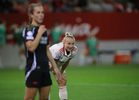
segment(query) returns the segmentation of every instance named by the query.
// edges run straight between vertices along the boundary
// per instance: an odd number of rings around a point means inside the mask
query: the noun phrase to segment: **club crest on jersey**
[[[30,40],[34,40],[33,34],[30,30],[29,32],[28,30],[26,39],[28,40],[32,39]]]
[[[40,42],[42,44],[47,44],[47,37],[41,37]]]
[[[58,59],[60,55],[61,54],[56,53],[54,58]]]
[[[75,54],[72,56],[75,57],[77,55]]]

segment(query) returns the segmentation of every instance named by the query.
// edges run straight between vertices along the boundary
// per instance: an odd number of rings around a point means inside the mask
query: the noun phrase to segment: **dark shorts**
[[[32,71],[26,80],[26,86],[29,87],[34,87],[39,88],[52,85],[52,82],[50,72],[46,72],[36,71]]]

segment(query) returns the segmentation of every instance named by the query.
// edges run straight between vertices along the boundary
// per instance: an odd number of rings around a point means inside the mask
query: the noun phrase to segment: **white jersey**
[[[70,53],[68,56],[65,49],[63,46],[63,42],[61,42],[56,44],[55,44],[50,47],[49,49],[52,54],[52,55],[54,59],[58,60],[56,64],[57,64],[58,67],[61,67],[63,65],[71,58],[71,59],[74,58],[77,52],[77,48],[75,45],[74,48]]]

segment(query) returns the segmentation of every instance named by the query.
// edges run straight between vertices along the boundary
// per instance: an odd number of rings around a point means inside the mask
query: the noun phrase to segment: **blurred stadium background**
[[[7,33],[7,38],[6,45],[4,45],[1,51],[2,62],[3,66],[7,67],[8,66],[17,66],[20,64],[20,60],[17,52],[18,52],[19,48],[17,45],[12,33],[10,30],[10,28],[12,24],[17,24],[19,27],[24,21],[28,22],[28,18],[27,11],[29,4],[33,2],[38,2],[42,4],[44,8],[45,14],[44,24],[45,24],[48,30],[49,35],[50,33],[50,29],[52,28],[54,20],[58,20],[63,30],[63,36],[66,31],[73,33],[76,39],[76,46],[78,47],[78,51],[77,55],[74,60],[71,61],[71,64],[78,64],[79,60],[80,50],[81,50],[86,47],[85,46],[85,42],[86,36],[91,32],[89,31],[94,31],[96,32],[96,36],[99,40],[99,45],[98,52],[99,50],[98,60],[98,64],[105,64],[124,63],[139,63],[139,19],[138,21],[139,15],[139,0],[4,0],[5,2],[0,1],[0,19],[2,19],[6,21]],[[117,50],[119,52],[118,53],[122,54],[121,60],[117,62],[118,61],[115,60],[120,58],[116,58],[117,54]],[[51,42],[51,36],[49,39],[50,39]]]
[[[139,10],[139,0],[0,0],[0,19],[3,19],[6,23],[6,44],[2,47],[1,52],[1,58],[3,66],[3,69],[0,69],[0,100],[21,100],[24,96],[24,70],[17,69],[21,62],[18,52],[19,52],[19,48],[10,29],[11,25],[16,24],[19,28],[24,21],[28,22],[28,18],[27,11],[29,4],[33,2],[38,2],[42,4],[45,12],[45,16],[44,23],[48,30],[48,34],[50,34],[50,30],[53,26],[53,21],[58,20],[63,30],[62,38],[65,32],[72,32],[76,39],[76,44],[75,44],[78,48],[78,52],[76,57],[72,61],[71,59],[70,65],[67,69],[67,74],[68,82],[67,86],[69,95],[69,100],[87,100],[139,100],[139,72]],[[88,35],[92,31],[96,33],[96,36],[99,40],[99,45],[98,49],[99,53],[98,58],[97,65],[92,65],[89,63],[90,59],[88,56],[86,65],[80,67],[79,65],[80,51],[85,48],[85,40]],[[53,83],[51,94],[51,100],[58,100],[58,87],[55,80],[52,75]],[[50,37],[50,44],[51,42],[51,35]]]

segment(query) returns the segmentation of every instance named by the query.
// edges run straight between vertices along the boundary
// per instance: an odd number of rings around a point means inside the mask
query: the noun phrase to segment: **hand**
[[[66,81],[67,79],[66,74],[62,74],[61,76],[61,80],[62,79]]]
[[[53,71],[53,68],[51,64],[49,64],[49,67],[50,71]]]
[[[59,80],[61,80],[61,74],[59,70],[57,69],[59,68],[55,68],[54,70],[55,76],[56,74],[56,78],[57,82]]]
[[[45,31],[47,31],[47,29],[45,27],[45,25],[40,25],[38,31],[38,33],[42,35]]]

